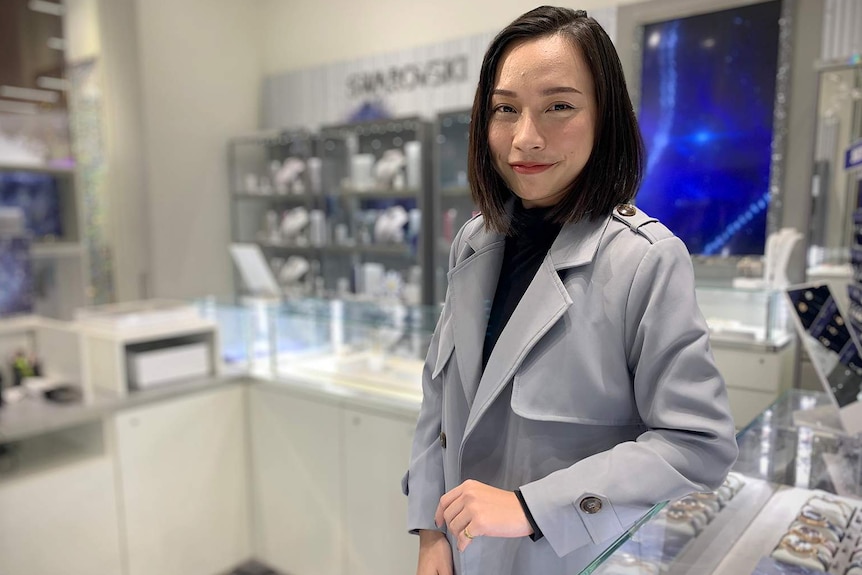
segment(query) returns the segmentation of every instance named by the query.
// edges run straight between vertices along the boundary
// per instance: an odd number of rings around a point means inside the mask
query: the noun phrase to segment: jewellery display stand
[[[825,391],[837,409],[841,426],[847,434],[852,436],[862,433],[862,357],[858,343],[849,327],[849,318],[842,312],[829,286],[824,284],[789,288],[786,293],[793,311],[792,316],[803,344]]]

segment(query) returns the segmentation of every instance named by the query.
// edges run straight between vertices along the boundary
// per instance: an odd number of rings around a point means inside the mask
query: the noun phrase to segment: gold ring
[[[472,540],[475,537],[469,533],[468,528],[469,527],[465,527],[464,532],[464,536],[468,539]]]

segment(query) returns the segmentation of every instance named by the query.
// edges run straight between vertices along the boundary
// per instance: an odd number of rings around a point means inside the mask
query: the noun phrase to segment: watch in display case
[[[831,537],[836,543],[841,541],[844,536],[844,530],[830,521],[829,519],[817,510],[807,505],[800,510],[797,521],[803,524],[817,529],[826,534],[831,534]]]
[[[805,567],[818,571],[825,572],[829,566],[829,562],[821,550],[809,543],[800,540],[794,541],[783,539],[779,545],[771,554],[773,558],[782,562]]]

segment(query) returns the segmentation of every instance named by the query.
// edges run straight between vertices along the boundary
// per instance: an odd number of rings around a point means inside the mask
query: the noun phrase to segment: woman
[[[420,535],[418,574],[570,574],[578,572],[656,502],[719,486],[738,454],[724,386],[709,350],[708,329],[696,305],[691,260],[682,242],[655,220],[629,205],[641,180],[642,143],[615,49],[600,25],[583,12],[542,6],[518,18],[494,39],[485,55],[472,113],[469,164],[470,187],[481,213],[458,232],[450,252],[449,293],[430,347],[423,376],[423,402],[403,491],[408,495],[409,528]]]

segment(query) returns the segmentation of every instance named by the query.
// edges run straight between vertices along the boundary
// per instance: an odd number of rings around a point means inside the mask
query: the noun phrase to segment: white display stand
[[[81,357],[85,378],[94,389],[109,392],[121,397],[135,390],[135,377],[142,375],[135,369],[142,366],[140,360],[145,352],[154,353],[148,365],[151,374],[155,363],[155,373],[172,376],[160,378],[160,385],[184,378],[215,376],[221,372],[217,323],[198,316],[193,306],[180,302],[151,301],[130,303],[79,311],[77,326],[81,340]],[[185,365],[177,365],[177,354],[167,352],[173,348],[185,350]],[[201,361],[201,344],[206,348],[205,369],[197,369]],[[185,369],[192,360],[196,369]]]
[[[799,307],[804,305],[807,313],[817,312],[816,318],[808,330],[797,313],[790,312],[796,326],[802,343],[811,359],[812,364],[825,392],[837,409],[841,426],[846,434],[853,436],[862,434],[862,390],[858,394],[855,400],[840,402],[836,395],[840,388],[834,388],[830,378],[838,377],[842,388],[845,381],[849,385],[854,381],[858,385],[859,376],[854,380],[851,376],[854,369],[862,369],[862,366],[855,366],[844,363],[862,360],[862,353],[853,333],[848,328],[849,322],[829,284],[795,286],[788,288],[787,295],[791,309],[795,310],[793,300],[794,295],[809,291],[818,294],[817,298],[812,297],[811,301],[800,300]],[[809,333],[809,329],[813,328],[820,320],[821,314],[830,314],[830,329],[836,331],[830,337],[849,339],[851,344],[856,346],[856,357],[841,357],[834,351],[818,340],[819,335]],[[819,304],[819,299],[825,293],[826,300]],[[840,380],[842,369],[846,379]],[[815,304],[822,306],[819,310],[814,309]]]

